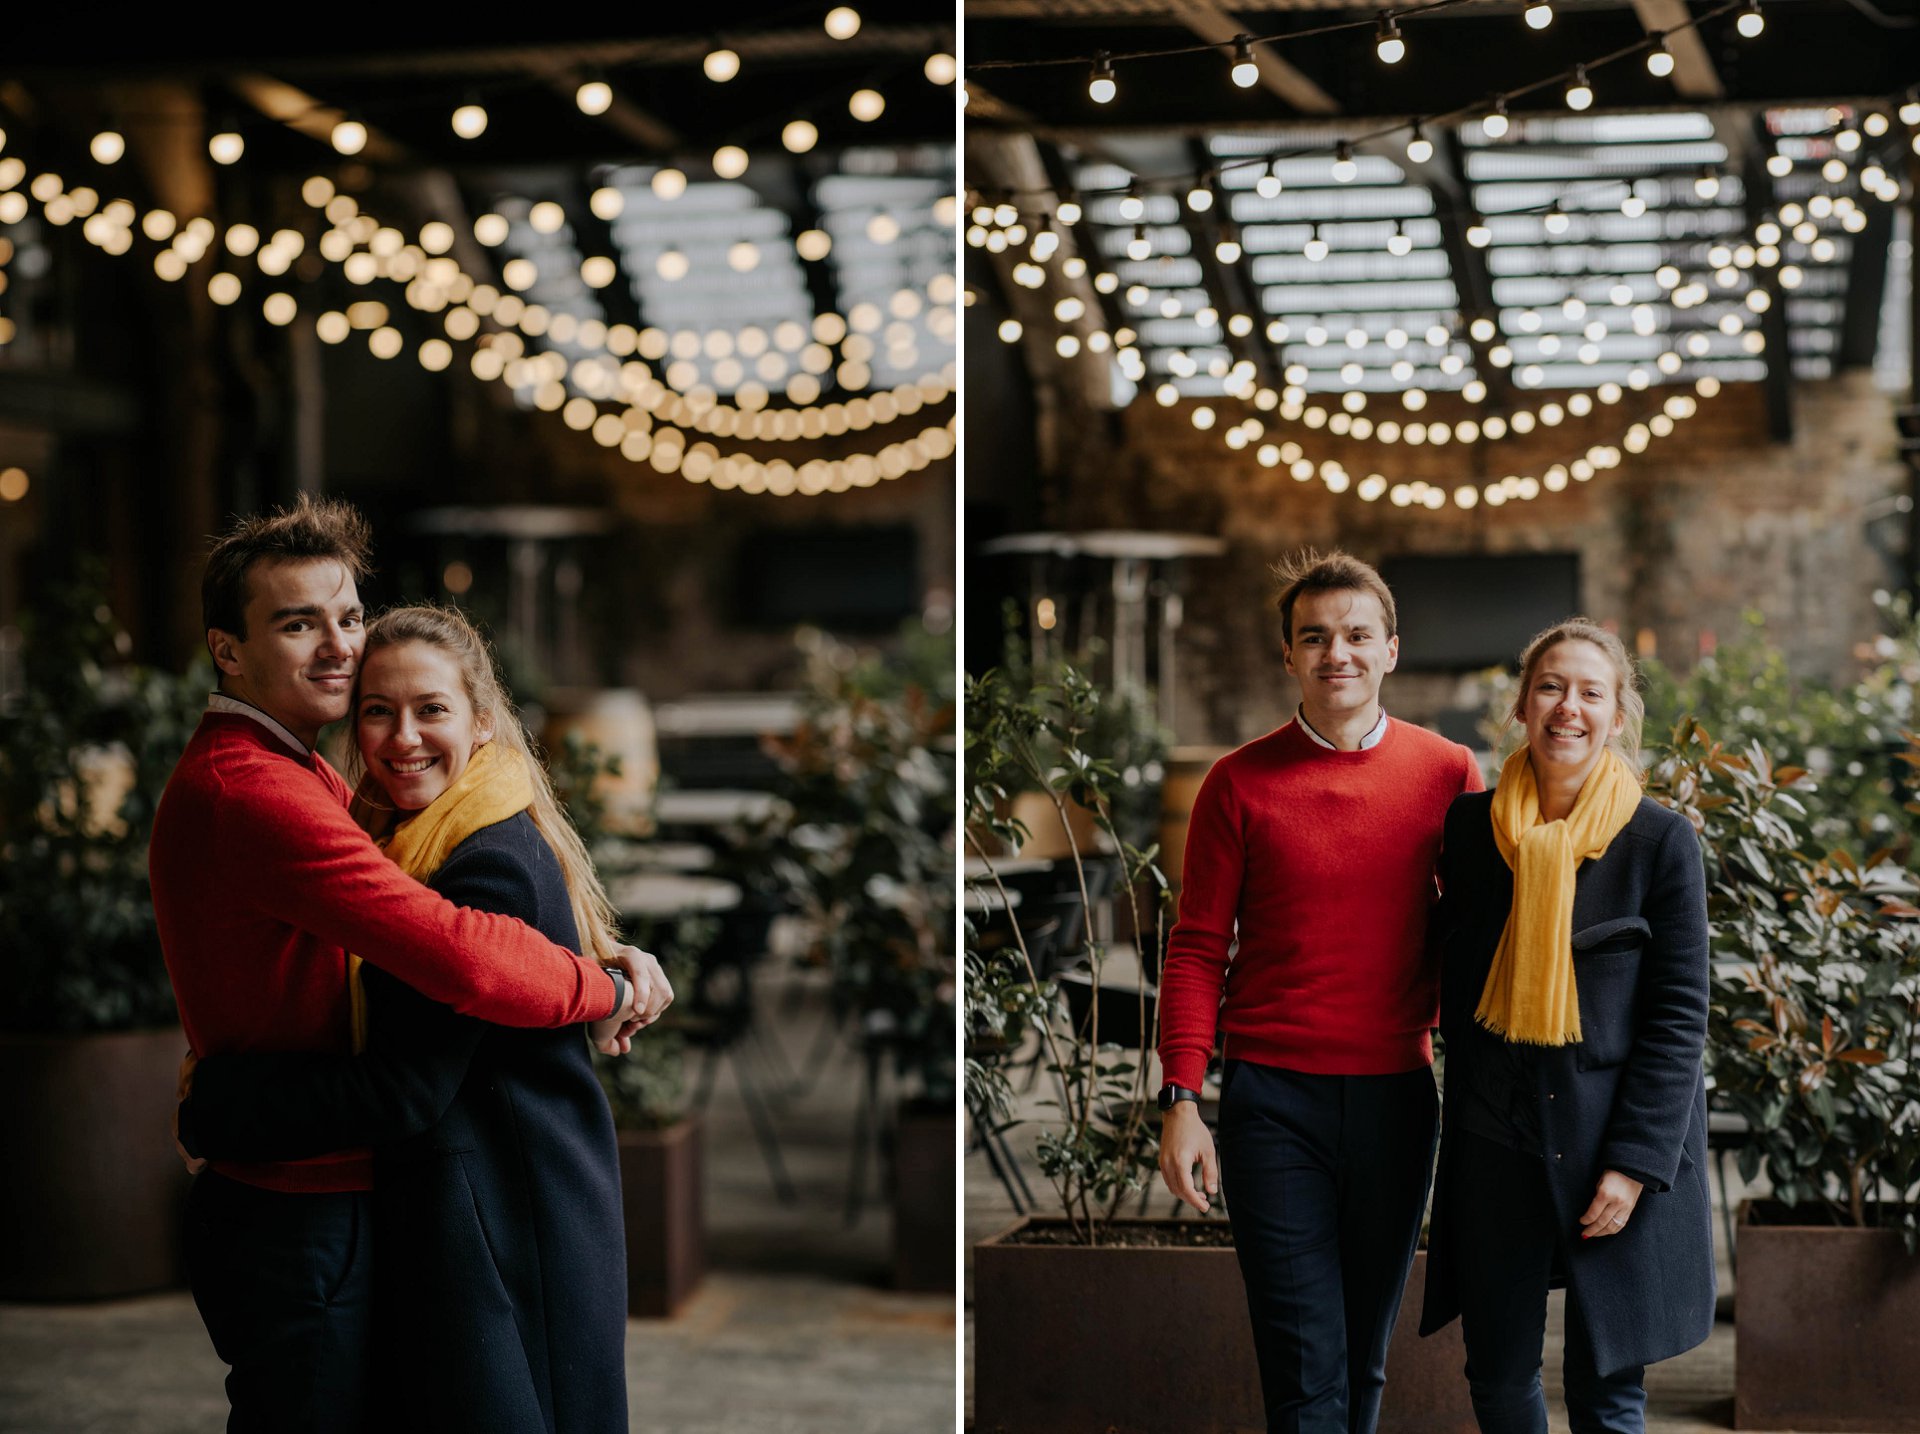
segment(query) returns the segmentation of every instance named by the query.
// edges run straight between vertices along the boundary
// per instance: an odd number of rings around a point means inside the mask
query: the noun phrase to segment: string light
[[[851,38],[860,30],[861,18],[853,8],[845,6],[838,6],[829,11],[824,20],[824,27],[828,35],[837,40],[846,40]]]
[[[709,80],[718,83],[728,82],[738,75],[740,68],[740,58],[737,52],[723,46],[709,51],[702,60],[703,72]]]
[[[939,52],[929,56],[923,68],[923,73],[929,82],[942,87],[953,83],[957,76],[957,64],[954,56],[943,52]]]
[[[1543,30],[1553,22],[1553,11],[1547,0],[1527,0],[1524,11],[1524,18],[1527,25],[1536,31]]]
[[[1671,52],[1664,32],[1654,31],[1648,37],[1655,42],[1653,48],[1647,52],[1646,67],[1650,74],[1658,78],[1664,78],[1672,74],[1675,67],[1675,59]]]
[[[1230,76],[1232,83],[1241,88],[1251,88],[1259,82],[1259,70],[1251,50],[1250,37],[1244,33],[1237,36],[1234,41],[1233,61]]]
[[[458,137],[470,140],[475,139],[485,132],[489,121],[489,115],[485,108],[477,102],[470,101],[456,108],[451,115],[451,127]]]
[[[1498,140],[1508,133],[1510,127],[1505,98],[1501,96],[1494,99],[1493,108],[1481,120],[1483,131],[1488,138]]]
[[[1433,158],[1434,148],[1431,142],[1426,136],[1422,124],[1415,122],[1406,149],[1406,156],[1411,163],[1424,164]]]
[[[1758,0],[1747,0],[1736,21],[1736,29],[1741,36],[1751,39],[1756,37],[1764,30],[1765,21],[1758,4]]]
[[[1694,182],[1694,191],[1699,198],[1712,201],[1720,192],[1720,179],[1716,170],[1709,166],[1703,169]]]
[[[1304,257],[1313,262],[1319,262],[1325,259],[1330,251],[1330,247],[1325,239],[1321,237],[1318,223],[1316,222],[1310,226],[1310,235],[1303,249]]]
[[[1382,62],[1390,65],[1398,63],[1406,54],[1406,43],[1391,12],[1380,15],[1376,39],[1376,55]]]
[[[1136,224],[1132,238],[1128,243],[1126,252],[1131,260],[1144,263],[1151,255],[1151,247],[1143,224]]]
[[[245,147],[243,136],[235,132],[224,131],[210,136],[208,143],[209,154],[215,163],[223,165],[230,165],[237,162],[243,155]]]
[[[1396,219],[1392,235],[1388,239],[1386,247],[1389,253],[1397,257],[1403,257],[1412,251],[1412,238],[1406,234],[1402,222]]]
[[[334,149],[345,157],[360,153],[367,143],[368,135],[364,125],[355,120],[343,119],[331,128],[330,141]]]
[[[1114,69],[1106,51],[1098,51],[1089,76],[1088,87],[1089,98],[1096,104],[1106,104],[1111,102],[1117,94],[1117,82]]]
[[[792,153],[799,154],[811,151],[818,142],[818,130],[812,123],[804,119],[795,119],[785,125],[782,132],[782,144]]]
[[[123,136],[117,132],[108,130],[95,134],[90,141],[89,150],[94,160],[103,165],[113,165],[125,154],[125,141]]]
[[[1231,265],[1238,262],[1242,255],[1242,247],[1239,241],[1237,232],[1230,223],[1222,227],[1221,235],[1215,247],[1216,258],[1223,264]]]
[[[578,86],[575,93],[575,102],[581,112],[589,116],[598,116],[607,112],[611,107],[613,95],[610,85],[601,80],[588,80]]]
[[[1357,177],[1358,167],[1353,157],[1351,144],[1344,140],[1337,143],[1334,161],[1331,168],[1331,177],[1338,183],[1350,183]]]
[[[1565,96],[1568,106],[1575,111],[1584,111],[1592,105],[1594,96],[1584,65],[1576,65],[1573,77]]]

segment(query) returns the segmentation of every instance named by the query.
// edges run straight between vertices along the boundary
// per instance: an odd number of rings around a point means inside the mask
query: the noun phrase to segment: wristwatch
[[[1158,1106],[1161,1112],[1168,1112],[1180,1101],[1191,1101],[1196,1103],[1200,1100],[1198,1093],[1190,1089],[1169,1083],[1161,1088],[1158,1094]]]

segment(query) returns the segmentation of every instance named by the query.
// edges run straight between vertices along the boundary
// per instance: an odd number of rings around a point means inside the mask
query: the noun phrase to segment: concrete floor
[[[684,1434],[932,1434],[955,1427],[955,1297],[904,1294],[886,1288],[891,1232],[886,1203],[873,1195],[855,1226],[844,1224],[857,1072],[838,1040],[820,1080],[778,1119],[784,1153],[800,1199],[792,1208],[779,1205],[746,1121],[732,1069],[723,1062],[708,1115],[708,1209],[710,1275],[677,1319],[629,1321],[627,1348],[631,1429]],[[216,1358],[188,1294],[180,1292],[86,1306],[0,1305],[0,1429],[11,1434],[212,1434],[225,1428],[224,1367]],[[767,1025],[795,1063],[812,1051],[825,1017],[819,990],[792,982],[767,993]]]
[[[1734,1361],[1734,1339],[1732,1323],[1722,1322],[1703,1346],[1652,1368],[1648,1374],[1648,1434],[1694,1434],[1732,1428]],[[967,1279],[971,1280],[971,1245],[1010,1225],[1016,1217],[1010,1199],[989,1168],[983,1152],[969,1155],[963,1166],[964,1207],[963,1230],[967,1245]],[[1550,1429],[1558,1434],[1569,1428],[1559,1388],[1564,1296],[1551,1295],[1543,1377],[1548,1396]],[[1031,1162],[1035,1125],[1009,1131],[1011,1146],[1025,1164],[1027,1182],[1042,1205],[1039,1213],[1047,1214],[1051,1189]],[[966,1427],[972,1428],[973,1394],[973,1307],[969,1297],[964,1316]],[[1712,1183],[1716,1198],[1715,1232],[1719,1287],[1724,1296],[1732,1287],[1719,1217],[1720,1186],[1716,1177]],[[1046,1092],[1037,1087],[1023,1104],[1023,1114],[1036,1121],[1053,1113],[1037,1104]],[[1173,1201],[1156,1182],[1147,1214],[1168,1215]],[[1745,1194],[1736,1171],[1732,1172],[1735,1205]]]

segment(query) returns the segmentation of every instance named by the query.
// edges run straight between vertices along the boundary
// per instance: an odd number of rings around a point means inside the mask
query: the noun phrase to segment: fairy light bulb
[[[1144,225],[1136,225],[1132,239],[1128,242],[1127,251],[1129,258],[1138,262],[1147,260],[1151,254],[1151,246],[1146,234]]]
[[[1350,183],[1357,177],[1358,167],[1353,157],[1350,143],[1341,140],[1336,147],[1336,156],[1331,168],[1331,176],[1338,183]]]
[[[90,152],[95,161],[103,165],[115,164],[125,153],[125,141],[123,136],[117,132],[109,130],[95,134],[90,141]]]
[[[245,145],[243,137],[239,133],[227,131],[214,134],[208,140],[209,155],[216,164],[229,165],[237,162],[244,153]]]
[[[718,83],[728,82],[738,75],[740,67],[740,57],[734,50],[724,47],[716,47],[703,58],[703,72],[709,80]]]
[[[1389,238],[1386,246],[1389,253],[1402,258],[1412,251],[1412,238],[1406,234],[1403,225],[1396,220],[1393,233]]]
[[[458,137],[470,140],[479,137],[487,128],[489,116],[484,107],[477,103],[470,102],[460,106],[453,111],[451,118],[451,127]]]
[[[685,277],[690,270],[690,261],[687,255],[676,248],[669,248],[661,253],[656,262],[656,271],[661,278],[670,282],[675,282]]]
[[[1231,225],[1223,227],[1221,236],[1215,247],[1216,258],[1223,264],[1233,264],[1238,262],[1242,255],[1242,248],[1236,232]]]
[[[1089,98],[1096,104],[1108,104],[1117,96],[1117,83],[1114,69],[1106,51],[1097,52],[1089,77],[1088,86]]]
[[[1758,0],[1746,0],[1746,4],[1736,20],[1736,29],[1741,36],[1749,39],[1757,37],[1764,29],[1765,21],[1758,4]]]
[[[784,126],[782,132],[782,144],[791,153],[800,154],[812,150],[818,141],[818,129],[810,122],[803,119],[795,119]]]
[[[1118,208],[1119,217],[1125,222],[1137,222],[1144,217],[1144,200],[1135,189],[1129,189],[1120,202]]]
[[[824,27],[828,35],[837,40],[846,40],[852,38],[861,28],[861,18],[857,11],[848,6],[838,6],[829,11],[824,20]]]
[[[1069,226],[1079,223],[1083,215],[1083,208],[1075,194],[1070,190],[1056,207],[1055,218],[1059,223]]]
[[[1477,223],[1469,226],[1466,232],[1467,241],[1473,248],[1485,248],[1490,244],[1492,235],[1489,227],[1483,223]]]
[[[1709,167],[1701,172],[1694,182],[1694,189],[1697,196],[1704,200],[1713,200],[1720,192],[1720,180],[1716,171]]]
[[[1422,126],[1416,122],[1406,148],[1406,155],[1409,161],[1416,164],[1423,164],[1431,160],[1434,150],[1432,143],[1426,136]]]
[[[575,96],[576,105],[583,114],[597,116],[606,113],[612,102],[612,89],[605,81],[589,80],[578,86]]]
[[[1575,68],[1574,76],[1565,96],[1568,106],[1575,111],[1584,111],[1592,105],[1594,97],[1592,88],[1588,81],[1585,66],[1578,64]]]
[[[1406,44],[1395,19],[1390,13],[1384,13],[1379,19],[1376,38],[1376,56],[1385,64],[1398,64],[1406,55]]]
[[[344,119],[331,128],[330,141],[338,153],[349,156],[360,153],[366,145],[368,136],[365,126],[357,121]]]
[[[1553,11],[1547,0],[1527,0],[1524,11],[1524,18],[1527,25],[1536,31],[1543,30],[1553,22]]]
[[[1284,186],[1279,174],[1280,161],[1276,158],[1270,162],[1266,171],[1260,176],[1255,185],[1256,193],[1263,198],[1270,199],[1278,197],[1283,191]]]
[[[1232,65],[1230,76],[1233,84],[1244,89],[1253,87],[1259,80],[1259,70],[1251,50],[1250,37],[1244,33],[1235,38]]]
[[[1317,222],[1311,228],[1309,238],[1304,247],[1304,255],[1309,261],[1317,263],[1324,260],[1330,251],[1330,247],[1325,239],[1321,237]]]
[[[863,123],[870,123],[879,119],[885,108],[885,98],[876,90],[863,88],[854,92],[849,101],[849,111],[853,118]]]
[[[729,145],[717,149],[712,158],[712,166],[716,175],[724,179],[737,179],[748,170],[748,153],[741,147]]]
[[[1654,48],[1647,53],[1646,67],[1650,74],[1660,79],[1671,75],[1675,67],[1675,60],[1669,48],[1665,34],[1656,31],[1652,37],[1655,42]]]
[[[1480,120],[1486,136],[1491,139],[1501,139],[1509,132],[1510,124],[1504,97],[1496,97],[1492,110]]]

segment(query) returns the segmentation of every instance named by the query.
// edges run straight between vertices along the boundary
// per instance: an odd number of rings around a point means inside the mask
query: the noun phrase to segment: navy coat
[[[624,1359],[626,1312],[624,1236],[615,1132],[580,1026],[528,1031],[488,1025],[438,1005],[372,966],[364,966],[370,1040],[364,1055],[250,1054],[215,1056],[200,1063],[181,1119],[198,1154],[227,1159],[289,1159],[372,1144],[375,1151],[375,1407],[382,1428],[520,1434],[622,1434],[627,1428]],[[428,884],[457,904],[518,917],[556,943],[578,950],[578,935],[558,861],[524,811],[461,842]]]
[[[1706,1340],[1714,1318],[1715,1282],[1706,1163],[1706,1113],[1703,1068],[1709,973],[1704,873],[1697,838],[1684,818],[1646,798],[1604,854],[1578,867],[1573,918],[1573,956],[1583,1038],[1577,1045],[1539,1048],[1537,1097],[1547,1176],[1564,1235],[1566,1277],[1586,1316],[1598,1369],[1608,1372],[1673,1356]],[[1455,1272],[1474,1252],[1454,1247],[1445,1205],[1457,1099],[1472,1062],[1496,1040],[1473,1020],[1512,901],[1513,874],[1495,846],[1489,792],[1459,796],[1448,812],[1440,864],[1445,894],[1434,919],[1443,958],[1441,1020],[1446,1055],[1443,1133],[1430,1238],[1421,1334],[1432,1333],[1459,1314]],[[1616,1235],[1583,1241],[1578,1222],[1609,1167],[1644,1180],[1645,1188],[1625,1228]]]

